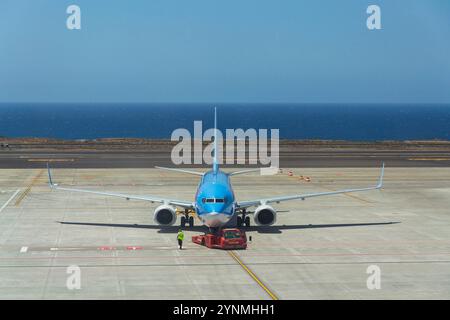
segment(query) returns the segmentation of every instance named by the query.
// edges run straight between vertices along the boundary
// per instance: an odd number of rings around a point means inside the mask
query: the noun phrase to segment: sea
[[[450,104],[313,104],[259,103],[135,103],[0,103],[0,136],[13,138],[22,137],[34,137],[68,139],[131,138],[170,139],[172,132],[179,128],[185,128],[193,133],[194,121],[202,121],[203,130],[213,127],[214,115],[214,107],[217,107],[219,130],[232,129],[279,129],[280,139],[305,139],[367,141],[396,140],[450,140]]]

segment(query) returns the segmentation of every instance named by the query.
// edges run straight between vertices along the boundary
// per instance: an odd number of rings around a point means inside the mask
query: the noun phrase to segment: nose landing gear
[[[195,213],[194,211],[189,209],[185,209],[184,212],[181,211],[178,213],[182,214],[180,221],[180,227],[185,228],[186,224],[188,224],[191,229],[194,225],[194,217],[191,215]]]
[[[250,227],[250,218],[247,214],[246,209],[243,209],[241,215],[239,216],[237,216],[237,226],[240,227],[245,225],[246,227]]]

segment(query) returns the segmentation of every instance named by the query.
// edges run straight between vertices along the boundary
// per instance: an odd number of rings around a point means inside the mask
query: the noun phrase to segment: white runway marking
[[[0,209],[0,213],[2,212],[5,207],[9,204],[18,193],[20,191],[20,187],[19,189],[17,189],[15,193],[6,201]]]
[[[29,248],[25,246],[20,249],[20,253],[26,253],[28,249]]]

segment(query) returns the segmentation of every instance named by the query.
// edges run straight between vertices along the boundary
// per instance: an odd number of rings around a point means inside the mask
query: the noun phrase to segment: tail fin
[[[217,109],[215,106],[214,111],[214,149],[213,168],[213,172],[216,173],[217,173],[219,169],[218,154],[218,146],[217,142],[218,138],[217,131]]]

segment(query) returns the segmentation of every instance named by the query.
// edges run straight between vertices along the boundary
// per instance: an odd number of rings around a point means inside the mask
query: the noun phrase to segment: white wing
[[[61,187],[58,185],[53,183],[51,174],[49,166],[47,165],[49,182],[49,186],[53,189],[56,189],[68,191],[88,193],[102,195],[118,197],[130,200],[130,199],[148,201],[154,203],[161,203],[169,205],[173,205],[185,208],[194,208],[194,204],[191,202],[180,200],[171,199],[158,197],[149,195],[149,196],[128,195],[124,194],[116,193],[104,192],[88,190],[82,189]]]
[[[378,183],[376,186],[364,188],[352,189],[347,189],[335,191],[314,193],[310,193],[294,195],[275,197],[270,198],[253,200],[249,201],[238,202],[237,205],[238,208],[247,208],[247,207],[263,205],[270,203],[278,203],[284,201],[299,199],[303,200],[307,198],[339,194],[346,193],[359,192],[377,189],[381,188],[383,184],[384,168],[384,162],[381,168],[381,172]]]

